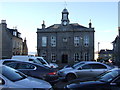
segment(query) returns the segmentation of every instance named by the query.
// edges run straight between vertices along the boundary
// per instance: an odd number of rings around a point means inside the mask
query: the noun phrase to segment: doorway
[[[62,57],[62,63],[68,63],[68,55],[67,54],[63,54]]]

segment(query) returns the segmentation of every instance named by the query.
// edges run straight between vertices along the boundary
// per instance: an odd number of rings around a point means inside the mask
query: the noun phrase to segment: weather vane
[[[67,4],[65,0],[64,3],[65,9],[67,6]]]

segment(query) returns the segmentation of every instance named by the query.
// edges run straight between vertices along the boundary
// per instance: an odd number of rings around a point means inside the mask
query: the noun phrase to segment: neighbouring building
[[[6,20],[1,20],[0,27],[0,59],[9,58],[11,58],[13,54],[14,55],[22,55],[23,53],[23,47],[24,49],[23,44],[23,39],[21,37],[21,33],[19,32],[18,31],[15,27],[14,29],[7,28]]]
[[[103,50],[100,50],[98,58],[98,61],[104,62],[102,61],[108,62],[110,58],[111,60],[113,56],[113,50],[105,49],[101,49]]]
[[[25,37],[23,44],[22,53],[22,55],[28,55],[28,49],[26,39]]]
[[[118,35],[113,42],[113,50],[114,52],[113,57],[115,64],[120,66],[120,26],[118,29],[119,34]]]
[[[46,27],[45,22],[44,20],[41,29],[37,28],[37,51],[38,55],[44,57],[47,61],[52,62],[59,63],[57,64],[65,63],[72,64],[76,62],[83,61],[87,61],[94,60],[94,33],[95,31],[90,20],[89,27],[87,27],[83,26],[77,23],[70,23],[70,21],[68,17],[69,13],[67,9],[66,8],[62,11],[62,15],[61,24],[55,24],[48,27]]]

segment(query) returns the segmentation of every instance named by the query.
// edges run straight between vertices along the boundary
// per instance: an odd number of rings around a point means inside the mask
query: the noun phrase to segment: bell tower
[[[70,21],[69,21],[68,17],[69,13],[67,9],[65,7],[62,12],[62,15],[61,24],[65,26],[69,24]]]

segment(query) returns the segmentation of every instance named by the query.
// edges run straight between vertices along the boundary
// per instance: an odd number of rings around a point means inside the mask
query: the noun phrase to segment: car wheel
[[[66,76],[66,80],[69,81],[76,79],[76,76],[73,74],[69,74]]]

